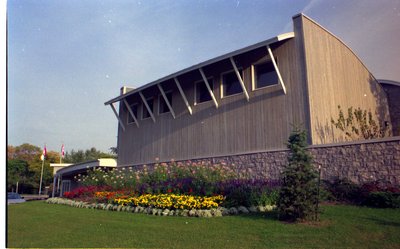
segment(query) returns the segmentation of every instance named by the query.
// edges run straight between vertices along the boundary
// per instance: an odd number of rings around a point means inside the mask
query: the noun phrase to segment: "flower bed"
[[[75,189],[72,191],[66,192],[64,193],[64,197],[71,199],[78,198],[83,198],[87,197],[90,198],[97,192],[111,190],[111,187],[109,186],[83,186],[85,187],[80,187]]]
[[[264,180],[246,179],[246,172],[233,172],[231,168],[225,165],[211,165],[200,163],[191,163],[181,164],[172,162],[169,164],[163,163],[150,167],[144,166],[139,169],[131,168],[117,168],[113,170],[104,170],[100,168],[88,170],[86,174],[79,174],[74,178],[84,186],[69,192],[65,193],[64,197],[88,205],[104,205],[109,208],[126,209],[139,209],[166,210],[181,213],[186,210],[196,213],[200,210],[222,210],[227,214],[233,214],[255,212],[270,210],[276,203],[278,192],[278,182]]]
[[[76,176],[76,180],[86,186],[73,191],[63,196],[68,198],[101,203],[114,203],[114,200],[120,198],[123,203],[127,202],[127,197],[133,197],[132,202],[140,196],[155,196],[173,194],[181,199],[187,196],[216,196],[220,195],[226,197],[218,204],[228,208],[242,206],[258,206],[275,205],[278,195],[278,182],[265,179],[247,179],[246,171],[242,172],[233,172],[231,168],[225,165],[210,165],[202,163],[191,163],[181,164],[173,162],[169,164],[163,163],[157,164],[152,168],[144,166],[140,169],[128,168],[119,168],[109,171],[98,168],[96,169],[88,170],[87,174]],[[98,190],[97,196],[93,190],[97,188],[104,188]]]
[[[145,195],[136,196],[128,197],[122,197],[114,199],[114,203],[119,205],[126,206],[138,206],[149,207],[175,209],[205,209],[218,208],[225,198],[221,195],[214,196],[210,197],[206,197],[186,195],[166,194],[159,194],[155,195],[151,194],[147,194]]]
[[[75,177],[76,181],[80,182],[83,186],[110,186],[113,190],[129,189],[142,194],[172,193],[181,194],[208,195],[212,195],[215,191],[215,183],[232,179],[237,178],[237,174],[225,165],[212,165],[196,163],[190,163],[184,164],[172,162],[169,164],[164,163],[156,164],[153,168],[149,168],[145,165],[139,170],[132,168],[117,168],[109,171],[99,168],[88,170],[87,174],[80,174]]]
[[[235,208],[236,207],[229,208],[221,207],[205,209],[176,209],[160,208],[148,206],[147,207],[141,206],[136,206],[122,205],[106,203],[90,203],[82,201],[75,201],[70,199],[60,198],[48,198],[46,202],[50,204],[57,204],[66,205],[78,208],[96,209],[121,212],[140,213],[149,215],[168,216],[200,217],[208,218],[211,217],[217,217],[231,215],[254,213],[263,212],[268,212],[274,210],[276,206],[260,206],[256,207],[254,206],[247,208],[242,206]]]

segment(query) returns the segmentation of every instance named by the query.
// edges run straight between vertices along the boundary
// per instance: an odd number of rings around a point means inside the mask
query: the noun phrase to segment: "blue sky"
[[[41,147],[46,142],[48,150],[58,151],[64,142],[67,151],[95,147],[105,152],[117,143],[117,121],[112,111],[104,102],[118,95],[122,85],[137,87],[179,70],[228,52],[241,48],[292,30],[292,15],[302,12],[321,24],[351,47],[376,77],[400,81],[400,51],[398,43],[400,39],[400,0],[362,1],[337,0],[333,1],[280,0],[272,1],[242,0],[204,1],[184,0],[180,1],[74,0],[9,0],[7,5],[8,27],[8,143],[15,146],[27,142]]]

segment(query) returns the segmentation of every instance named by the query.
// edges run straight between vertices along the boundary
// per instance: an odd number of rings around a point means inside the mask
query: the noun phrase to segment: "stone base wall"
[[[328,180],[333,180],[336,178],[346,178],[356,183],[363,183],[371,181],[380,180],[388,181],[393,184],[400,184],[400,137],[381,140],[366,141],[359,143],[345,144],[338,146],[324,146],[309,148],[314,158],[315,165],[320,165],[322,169],[322,178]]]
[[[400,184],[400,137],[393,137],[391,138],[381,139],[325,145],[311,146],[307,149],[312,153],[315,167],[321,166],[321,175],[322,179],[332,181],[338,178],[342,179],[346,178],[358,184],[378,180],[382,180],[387,181],[393,184]],[[276,150],[278,151],[260,152],[254,153],[188,160],[181,162],[201,162],[207,164],[223,164],[230,165],[239,174],[255,178],[279,179],[280,173],[283,167],[288,163],[287,159],[289,152],[288,150]]]
[[[400,136],[396,137],[332,144],[310,146],[308,149],[313,156],[313,162],[316,168],[321,167],[321,178],[325,180],[332,181],[336,179],[348,179],[355,183],[360,184],[377,180],[382,180],[393,184],[400,185]],[[177,161],[184,163],[223,164],[228,165],[233,168],[235,172],[242,176],[258,179],[269,179],[278,180],[283,168],[288,162],[289,149],[278,150],[252,153],[185,160]],[[136,165],[134,170],[143,170],[144,165]],[[147,163],[146,168],[151,171],[154,165]]]

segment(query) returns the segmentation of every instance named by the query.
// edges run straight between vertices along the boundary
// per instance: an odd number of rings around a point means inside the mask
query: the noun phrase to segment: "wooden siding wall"
[[[375,115],[375,119],[384,125],[385,121],[390,121],[386,96],[383,90],[376,80],[352,51],[342,42],[336,37],[308,18],[302,15],[294,16],[294,23],[296,38],[300,45],[304,47],[304,58],[306,65],[306,71],[307,75],[311,133],[312,144],[320,144],[345,141],[346,139],[343,133],[335,128],[331,124],[331,118],[337,119],[338,115],[338,104],[347,114],[347,109],[351,107],[369,110]]]
[[[201,79],[201,75],[197,70],[178,77],[187,98],[193,110],[193,115],[190,115],[173,80],[161,83],[164,90],[173,90],[172,105],[176,115],[175,120],[170,113],[158,114],[159,90],[155,86],[142,92],[146,97],[155,96],[154,110],[156,122],[154,123],[151,118],[141,120],[142,103],[136,94],[127,101],[131,103],[139,102],[139,128],[134,124],[127,124],[127,109],[120,105],[120,115],[126,126],[125,132],[119,126],[118,145],[118,166],[151,163],[157,158],[161,161],[167,161],[171,159],[181,160],[204,157],[208,157],[284,148],[291,130],[291,124],[303,124],[308,127],[308,110],[305,106],[307,102],[305,92],[304,69],[302,65],[301,55],[294,38],[272,46],[272,50],[278,61],[278,66],[287,89],[286,96],[279,85],[252,91],[251,74],[251,65],[260,61],[268,59],[267,49],[263,48],[235,57],[238,68],[242,68],[244,72],[244,82],[251,98],[248,103],[243,93],[242,94],[221,98],[220,86],[222,73],[233,69],[229,60],[219,62],[204,68],[206,77],[212,77],[214,81],[214,93],[219,105],[218,110],[211,101],[194,105],[194,82]]]

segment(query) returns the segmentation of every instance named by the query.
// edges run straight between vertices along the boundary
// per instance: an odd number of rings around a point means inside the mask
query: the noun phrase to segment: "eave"
[[[144,85],[140,87],[120,95],[104,103],[105,105],[109,105],[122,100],[127,97],[151,87],[171,79],[175,79],[179,76],[192,71],[197,70],[209,65],[223,60],[232,58],[233,57],[253,50],[262,47],[266,47],[274,43],[293,38],[294,36],[294,32],[288,32],[290,33],[285,33],[269,39],[252,45],[232,52],[228,53],[206,61],[192,66],[169,75],[149,83]]]

